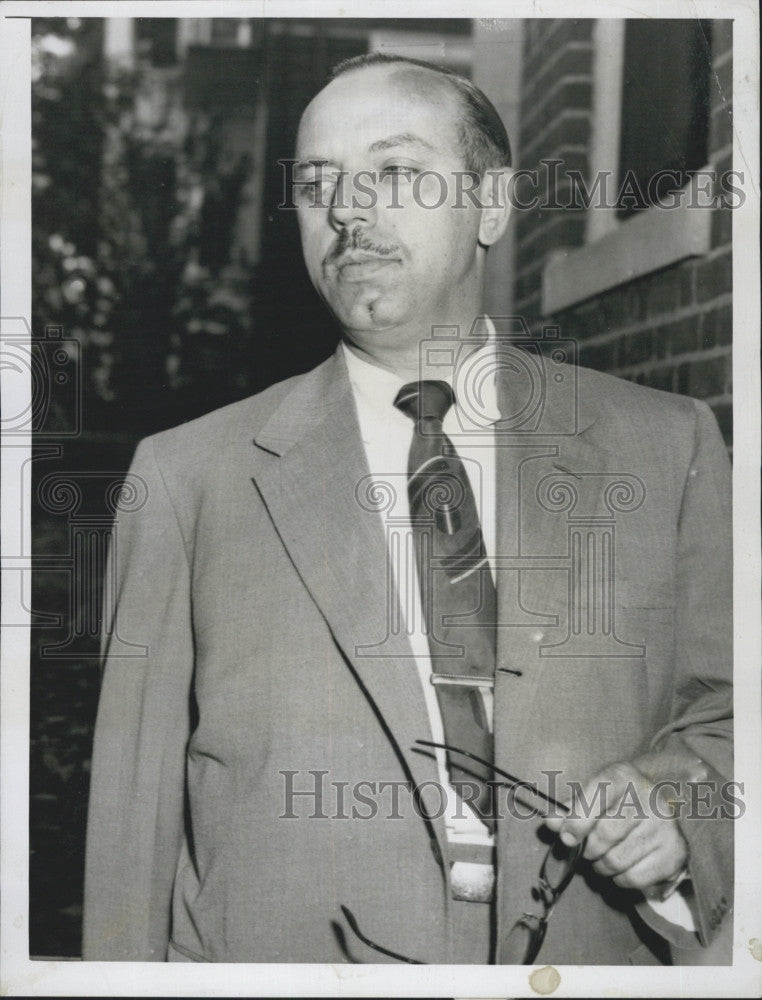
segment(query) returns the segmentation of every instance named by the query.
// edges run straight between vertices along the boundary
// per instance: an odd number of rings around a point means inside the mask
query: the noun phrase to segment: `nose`
[[[359,223],[372,226],[376,222],[377,202],[377,191],[368,172],[357,174],[342,172],[336,184],[329,210],[330,223],[337,232]]]

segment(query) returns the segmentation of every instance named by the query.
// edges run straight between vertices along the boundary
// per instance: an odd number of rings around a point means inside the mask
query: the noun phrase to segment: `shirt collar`
[[[469,355],[465,363],[457,368],[454,374],[442,379],[455,387],[456,396],[455,408],[464,427],[482,428],[499,420],[501,415],[497,403],[495,344],[496,330],[490,317],[484,315],[482,319],[487,330],[487,342],[477,351]],[[342,347],[352,388],[357,400],[378,410],[393,410],[398,413],[394,405],[397,394],[406,381],[398,375],[364,360],[343,342]],[[486,371],[486,378],[480,374]]]

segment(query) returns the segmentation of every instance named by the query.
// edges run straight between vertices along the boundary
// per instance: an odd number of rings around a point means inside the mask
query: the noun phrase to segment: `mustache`
[[[362,226],[358,225],[349,230],[345,229],[340,232],[336,242],[325,259],[325,264],[333,264],[346,254],[353,251],[357,251],[383,257],[388,257],[399,253],[401,249],[400,245],[395,243],[384,243],[370,238],[363,230]]]

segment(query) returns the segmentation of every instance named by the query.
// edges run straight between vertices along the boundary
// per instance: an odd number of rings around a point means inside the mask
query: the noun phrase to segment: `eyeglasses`
[[[510,930],[502,946],[501,957],[504,964],[519,964],[530,965],[535,962],[544,942],[548,923],[560,896],[572,880],[578,861],[584,850],[585,840],[568,849],[557,837],[550,846],[543,860],[537,881],[531,891],[533,900],[542,904],[543,913],[524,912]]]
[[[531,891],[532,899],[542,906],[541,913],[524,912],[513,925],[504,942],[501,952],[502,964],[530,965],[535,962],[544,942],[549,921],[560,897],[573,878],[577,864],[584,851],[585,839],[569,849],[557,836],[550,845],[541,865],[537,881]],[[490,768],[505,780],[494,783],[515,788],[525,788],[565,812],[569,812],[569,807],[545,793],[534,784],[517,777],[472,753],[444,743],[417,740],[416,744],[421,747],[438,748],[470,758]],[[369,948],[394,959],[409,964],[426,964],[418,960],[401,954],[379,945],[362,933],[353,912],[342,904],[340,908],[350,928],[357,938]],[[342,926],[334,921],[332,925],[339,944],[347,959],[353,962]]]

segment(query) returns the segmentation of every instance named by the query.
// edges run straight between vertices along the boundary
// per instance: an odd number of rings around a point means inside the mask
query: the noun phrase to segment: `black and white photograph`
[[[229,3],[9,3],[2,12],[2,151],[0,345],[2,388],[2,988],[5,995],[268,996],[757,996],[762,988],[762,829],[760,575],[759,23],[756,7],[740,3],[530,5]]]

